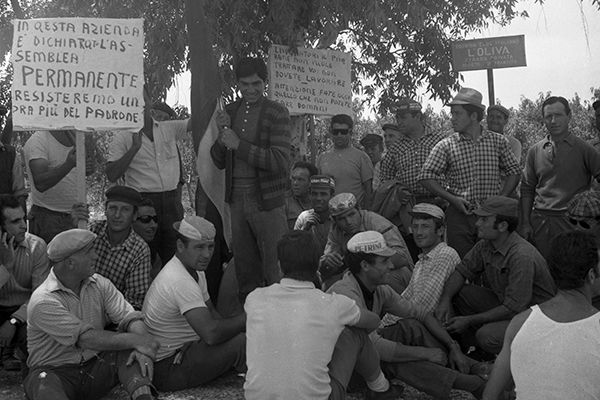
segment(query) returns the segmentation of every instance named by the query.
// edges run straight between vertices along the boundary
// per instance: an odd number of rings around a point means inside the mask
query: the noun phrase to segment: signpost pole
[[[493,69],[489,68],[490,69],[487,69],[488,92],[489,98],[489,106],[491,106],[495,104],[494,84],[493,75]]]
[[[76,179],[77,191],[77,196],[78,202],[87,203],[86,196],[86,151],[84,142],[85,140],[85,134],[81,132],[75,133],[76,144],[75,142],[76,148],[75,152],[76,158],[76,167],[77,175]],[[87,229],[87,221],[83,220],[78,220],[78,228],[83,229]]]
[[[309,128],[310,134],[308,142],[311,154],[310,158],[310,162],[314,164],[315,164],[316,160],[316,139],[315,134],[316,136],[315,127],[315,116],[311,114],[309,116]]]

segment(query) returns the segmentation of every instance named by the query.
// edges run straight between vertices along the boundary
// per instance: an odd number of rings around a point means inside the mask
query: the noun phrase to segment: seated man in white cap
[[[154,384],[161,391],[174,391],[198,386],[216,378],[235,367],[239,371],[245,371],[245,313],[229,318],[223,318],[212,304],[207,288],[206,279],[204,271],[212,258],[216,231],[212,223],[198,216],[191,216],[173,224],[177,236],[175,256],[167,263],[153,281],[144,301],[143,311],[149,332],[157,338],[160,343],[155,365]]]
[[[88,230],[72,229],[59,234],[48,244],[48,257],[53,266],[47,278],[32,294],[27,311],[29,357],[27,363],[30,370],[24,382],[24,388],[28,399],[68,399],[72,400],[99,398],[105,395],[120,382],[133,400],[153,399],[151,381],[153,374],[153,361],[159,346],[158,342],[147,332],[140,312],[136,312],[109,280],[95,273],[93,267],[96,256],[93,246],[96,235]],[[118,332],[103,330],[108,322],[118,325]]]
[[[333,220],[333,224],[330,231],[324,253],[319,262],[319,270],[325,289],[341,277],[341,273],[347,268],[344,264],[343,258],[347,251],[346,243],[356,233],[370,230],[378,231],[385,237],[386,241],[395,252],[391,259],[395,270],[389,275],[389,283],[398,293],[402,293],[409,281],[414,264],[406,244],[397,227],[385,218],[374,212],[360,209],[354,195],[350,193],[342,193],[333,197],[329,203],[330,214]]]
[[[387,313],[404,318],[395,324],[372,332],[370,336],[383,362],[383,368],[385,372],[439,399],[447,399],[452,388],[463,389],[480,396],[485,383],[482,378],[474,374],[478,364],[464,355],[459,346],[450,336],[435,317],[421,307],[403,299],[390,287],[386,284],[387,276],[393,269],[391,258],[395,253],[387,244],[382,234],[373,230],[355,234],[347,243],[348,252],[344,260],[350,269],[327,292],[341,294],[353,299],[361,310],[369,310],[380,316]]]

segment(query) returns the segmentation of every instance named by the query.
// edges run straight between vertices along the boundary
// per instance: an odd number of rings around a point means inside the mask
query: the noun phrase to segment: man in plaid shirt
[[[439,142],[432,150],[418,176],[418,181],[434,195],[442,197],[450,203],[446,212],[448,232],[448,244],[459,252],[461,258],[472,248],[477,239],[476,218],[471,212],[489,197],[498,194],[506,196],[513,191],[519,182],[520,168],[516,158],[504,136],[487,130],[480,124],[485,109],[480,92],[470,88],[462,88],[449,104],[451,108],[451,120],[455,133]],[[501,176],[506,176],[504,183],[501,187]],[[442,187],[441,181],[445,178],[447,185]]]

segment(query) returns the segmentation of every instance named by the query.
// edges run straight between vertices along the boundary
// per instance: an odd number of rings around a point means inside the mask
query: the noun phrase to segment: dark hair
[[[572,231],[573,232],[561,233],[554,238],[552,242],[550,254],[548,259],[550,271],[555,281],[558,288],[564,290],[576,289],[584,286],[586,277],[590,269],[594,269],[597,272],[598,257],[596,240],[594,235],[586,232]]]
[[[4,194],[0,195],[0,225],[3,225],[5,221],[4,213],[4,209],[9,208],[21,208],[21,204],[20,204],[18,199],[15,196],[7,194]]]
[[[309,173],[309,177],[318,174],[318,170],[316,166],[312,163],[305,161],[300,160],[295,162],[292,167],[292,171],[298,168],[307,169]]]
[[[340,124],[347,124],[350,129],[353,128],[353,118],[346,114],[337,114],[337,115],[332,116],[330,125],[332,129],[335,123]]]
[[[190,239],[182,234],[178,231],[176,231],[176,240],[180,240],[184,245],[186,247],[187,247],[190,241]]]
[[[410,215],[412,215],[412,219],[425,220],[433,220],[435,224],[435,228],[436,230],[446,226],[445,220],[444,219],[436,218],[428,214],[422,213],[414,213]]]
[[[313,282],[317,280],[317,272],[320,254],[315,237],[311,232],[299,230],[295,230],[287,233],[277,242],[277,252],[281,270],[285,277],[303,281]]]
[[[268,75],[267,71],[267,67],[264,61],[260,58],[249,57],[245,57],[240,60],[234,68],[235,76],[237,80],[254,75],[255,74],[264,81],[266,81]]]
[[[353,274],[359,274],[361,267],[361,262],[365,261],[370,264],[374,263],[377,257],[376,254],[365,253],[361,252],[357,253],[348,252],[343,259],[345,264]]]
[[[507,231],[510,233],[516,230],[519,221],[517,217],[510,216],[496,215],[495,220],[493,225],[494,229],[497,229],[499,223],[504,222],[508,223]]]
[[[471,104],[464,104],[460,106],[462,106],[468,114],[469,116],[473,113],[477,113],[477,121],[480,122],[483,120],[484,113],[484,109],[481,108]]]
[[[142,197],[142,199],[139,204],[139,207],[150,207],[155,208],[154,202],[150,198],[146,197]]]
[[[564,97],[560,96],[551,96],[544,101],[542,105],[542,117],[545,118],[544,111],[545,106],[557,103],[559,103],[563,104],[567,116],[571,114],[571,110],[568,102]]]

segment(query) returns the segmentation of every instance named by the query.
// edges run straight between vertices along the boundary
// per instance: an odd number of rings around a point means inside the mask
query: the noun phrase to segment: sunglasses
[[[347,135],[349,133],[349,129],[333,129],[332,131],[332,135],[334,136],[341,135]]]
[[[579,225],[582,228],[586,230],[588,230],[592,228],[592,226],[589,222],[584,219],[580,220],[572,218],[569,218],[569,222],[573,225],[575,226]],[[599,219],[598,217],[591,220],[592,221],[596,221],[597,223]]]
[[[158,223],[158,218],[156,215],[152,216],[153,215],[149,215],[145,216],[141,216],[136,219],[140,221],[143,223],[150,223],[150,221],[154,221],[154,222]]]

